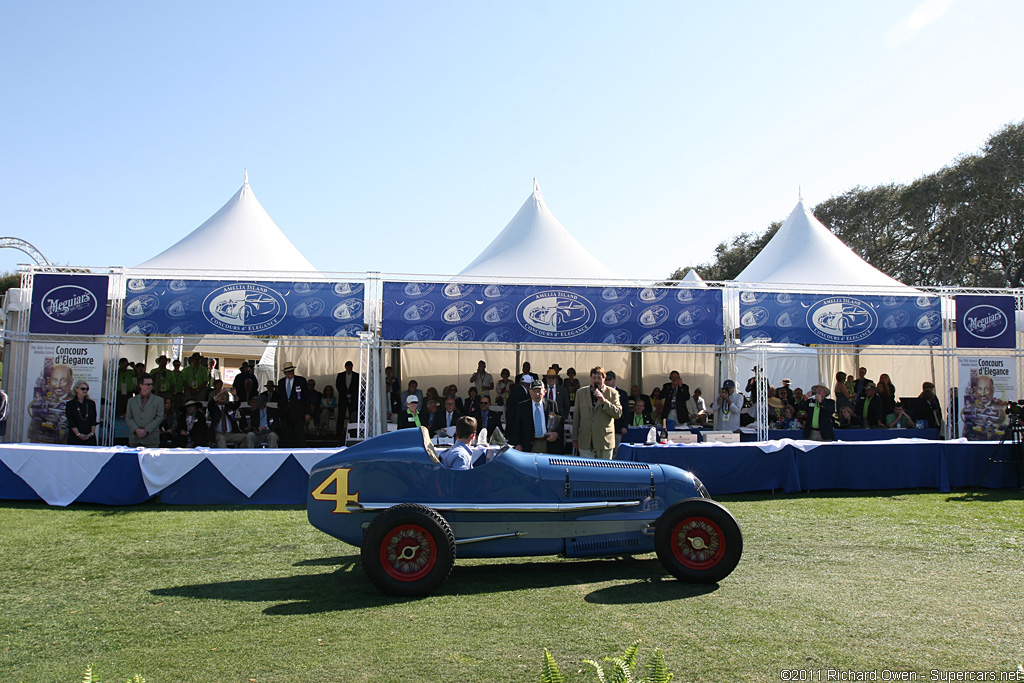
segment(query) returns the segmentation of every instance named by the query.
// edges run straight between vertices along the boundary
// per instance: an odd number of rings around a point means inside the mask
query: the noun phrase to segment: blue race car
[[[555,555],[570,557],[616,556],[655,552],[668,572],[683,581],[713,584],[730,574],[741,558],[742,536],[736,520],[723,506],[711,500],[702,483],[689,472],[667,465],[526,453],[504,447],[495,457],[469,470],[451,470],[441,465],[425,428],[386,433],[328,457],[314,467],[309,479],[308,518],[315,527],[361,549],[361,560],[368,578],[384,593],[401,596],[427,595],[437,589],[449,576],[456,556],[471,558]]]

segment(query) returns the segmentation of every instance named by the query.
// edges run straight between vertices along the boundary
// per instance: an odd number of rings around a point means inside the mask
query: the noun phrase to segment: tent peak
[[[249,184],[249,180],[247,171],[247,167],[244,171],[243,185],[247,185]]]

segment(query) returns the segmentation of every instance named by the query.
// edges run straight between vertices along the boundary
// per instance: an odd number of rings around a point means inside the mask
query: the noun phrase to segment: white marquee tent
[[[551,212],[535,178],[533,191],[513,218],[477,258],[459,273],[459,277],[480,277],[539,278],[546,282],[563,279],[621,280],[621,276],[584,248]]]

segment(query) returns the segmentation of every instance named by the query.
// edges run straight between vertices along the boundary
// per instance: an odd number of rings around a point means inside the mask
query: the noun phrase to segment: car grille
[[[573,548],[577,551],[590,551],[613,550],[619,549],[626,550],[639,547],[641,542],[642,537],[638,534],[631,534],[627,536],[619,536],[614,538],[597,540],[575,540],[571,541]]]
[[[642,500],[648,497],[651,491],[650,486],[643,488],[573,488],[570,495],[574,498],[588,498],[606,500]]]
[[[650,470],[650,464],[624,461],[605,460],[601,460],[586,458],[577,459],[549,458],[549,464],[556,466],[595,467],[629,469],[639,469]]]

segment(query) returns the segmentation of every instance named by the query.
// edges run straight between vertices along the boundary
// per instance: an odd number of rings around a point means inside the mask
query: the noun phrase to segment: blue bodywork
[[[377,513],[400,503],[419,503],[443,515],[455,535],[459,558],[546,555],[579,557],[653,552],[654,544],[651,526],[666,509],[680,500],[709,497],[701,482],[689,472],[666,465],[526,453],[508,449],[493,460],[467,471],[453,471],[434,461],[420,430],[407,429],[378,436],[324,459],[311,470],[307,500],[309,521],[317,528],[352,545],[361,546],[366,527]]]

